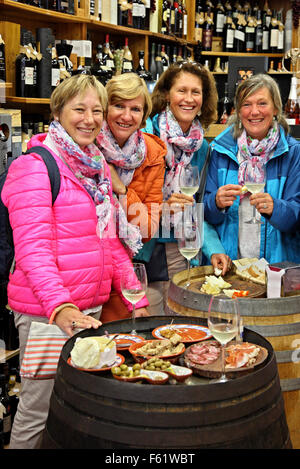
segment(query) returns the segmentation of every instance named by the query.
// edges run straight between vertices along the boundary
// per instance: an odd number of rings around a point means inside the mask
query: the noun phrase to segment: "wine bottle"
[[[109,36],[109,34],[106,34],[105,44],[103,50],[103,63],[107,68],[107,69],[111,71],[112,75],[114,74],[115,70],[115,68],[114,57],[110,47]]]
[[[33,78],[34,70],[33,63],[29,49],[26,47],[27,39],[26,30],[21,30],[21,44],[19,54],[16,59],[15,65],[16,79],[16,92],[17,96],[22,97],[32,97],[33,91]]]
[[[297,93],[297,78],[298,77],[294,76],[291,78],[291,82],[290,89],[288,99],[285,105],[285,109],[284,109],[288,124],[291,125],[296,125],[300,124],[300,110],[298,98]]]
[[[3,435],[4,445],[9,444],[11,431],[11,410],[10,399],[7,390],[6,376],[2,373],[0,376],[0,421],[2,418],[3,424]]]
[[[188,13],[186,8],[185,1],[186,0],[182,0],[182,5],[181,3],[182,9],[182,36],[185,40],[187,37]]]
[[[263,14],[263,27],[262,46],[262,51],[263,53],[267,53],[269,52],[270,36],[269,26],[267,24],[267,12],[264,11]]]
[[[173,34],[175,34],[175,24],[176,20],[175,15],[175,2],[172,2],[170,8],[170,27],[169,32]]]
[[[132,14],[133,28],[139,29],[141,28],[141,24],[140,5],[140,0],[133,0],[132,3]]]
[[[279,29],[278,31],[277,15],[276,10],[273,10],[272,13],[272,17],[270,25],[270,43],[269,52],[272,53],[277,53],[278,39],[278,35]]]
[[[252,15],[251,9],[249,9],[247,24],[245,28],[245,44],[246,52],[254,52],[255,34],[255,26],[254,19]]]
[[[238,15],[243,14],[242,6],[241,5],[239,1],[240,0],[238,0],[235,2],[232,12],[233,10],[232,19],[233,17],[233,21],[236,25],[238,19]]]
[[[139,63],[137,68],[136,71],[137,74],[146,81],[152,81],[152,76],[150,72],[146,70],[144,62],[144,51],[140,50],[138,53],[139,59]]]
[[[232,19],[232,10],[228,10],[227,12],[226,21],[224,32],[224,43],[225,51],[229,52],[233,52],[234,44],[235,29],[236,29]]]
[[[167,54],[166,53],[165,49],[165,45],[162,45],[161,48],[161,59],[163,70],[164,71],[168,69],[169,65],[169,58]]]
[[[261,16],[261,10],[257,9],[259,10],[256,10],[256,14],[255,21],[256,19],[255,38],[255,42],[254,51],[257,53],[261,53],[262,51],[262,42],[263,32]]]
[[[205,20],[203,25],[202,40],[202,49],[205,51],[211,51],[212,47],[213,27],[213,13],[210,8],[209,6],[205,14]]]
[[[178,1],[174,0],[174,28],[172,32],[177,36],[181,35],[180,34],[180,13]]]
[[[181,63],[183,60],[183,56],[182,47],[179,46],[178,49],[177,57],[176,59],[177,63]]]
[[[59,62],[57,58],[57,52],[55,47],[52,47],[52,51],[51,70],[51,89],[53,92],[55,88],[59,85],[60,81],[60,67]]]
[[[204,20],[205,20],[204,16],[204,12],[202,7],[201,2],[198,2],[196,7],[195,24],[194,34],[195,40],[200,42],[201,43],[202,43],[203,29]]]
[[[268,0],[265,0],[263,11],[264,11],[265,15],[266,26],[269,28],[270,28],[270,25],[272,16],[272,12],[269,7],[268,2]]]
[[[237,17],[236,28],[234,31],[234,52],[245,52],[245,30],[246,22],[243,14],[239,13]]]
[[[278,34],[277,51],[277,53],[283,53],[284,49],[284,27],[282,15],[282,9],[280,9],[277,13]]]
[[[161,53],[161,44],[158,44],[157,46],[157,50],[155,58],[156,66],[156,79],[158,79],[160,77],[164,70],[163,69]]]
[[[124,0],[119,0],[118,3],[118,25],[125,26],[129,25],[128,24],[128,3],[123,1]]]
[[[107,83],[112,77],[112,70],[104,64],[103,59],[103,48],[102,44],[98,44],[97,47],[97,51],[95,61],[92,67],[92,74],[97,77],[98,80],[105,86]]]
[[[125,40],[124,51],[122,63],[122,73],[126,73],[133,72],[133,63],[132,54],[129,48],[128,43],[128,39],[126,36]]]
[[[169,30],[170,12],[170,3],[168,0],[164,0],[162,6],[162,24],[161,33],[164,34],[168,35],[170,31]]]
[[[0,81],[6,82],[6,73],[5,56],[5,43],[0,33]]]
[[[36,48],[36,44],[35,39],[31,31],[28,31],[28,45],[30,52],[33,65],[33,84],[32,93],[31,97],[35,98],[37,97],[41,97],[38,92],[38,58],[38,54]],[[40,53],[39,55],[39,59],[40,61],[42,57]]]
[[[290,9],[286,12],[285,25],[285,33],[284,50],[285,52],[289,51],[292,47],[292,31],[293,27],[292,23],[293,13],[292,9]]]
[[[221,124],[226,124],[230,115],[232,111],[233,105],[232,101],[229,99],[228,88],[228,82],[226,82],[225,85],[224,93],[224,97],[220,99],[218,109],[218,116],[219,114],[218,123]]]
[[[156,81],[157,77],[157,73],[155,57],[156,48],[155,43],[152,43],[151,47],[150,60],[150,65],[149,70],[151,74],[153,81]]]
[[[219,0],[217,6],[216,6],[214,23],[215,25],[214,35],[217,37],[223,37],[224,28],[225,16],[225,10],[221,0]]]

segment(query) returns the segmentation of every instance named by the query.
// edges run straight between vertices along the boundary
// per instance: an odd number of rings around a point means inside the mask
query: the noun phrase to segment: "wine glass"
[[[132,318],[132,329],[131,334],[137,335],[135,327],[135,304],[139,301],[145,296],[147,287],[147,276],[146,272],[145,265],[141,263],[133,263],[132,267],[125,268],[121,273],[121,288],[123,296],[133,305]]]
[[[199,170],[197,166],[187,165],[189,166],[182,166],[180,170],[179,177],[179,186],[182,193],[189,196],[193,196],[197,191],[199,187],[200,181],[200,179]]]
[[[266,181],[266,169],[264,164],[260,165],[260,163],[254,162],[256,163],[252,163],[252,168],[246,172],[244,183],[250,193],[255,194],[263,191]],[[253,214],[251,219],[246,221],[245,223],[250,224],[262,224],[261,220],[256,217],[257,211],[255,205],[253,205]],[[261,166],[262,171],[258,174],[255,172],[254,167],[256,164]]]
[[[188,288],[190,285],[190,260],[197,255],[201,246],[201,242],[199,230],[196,222],[185,222],[181,227],[178,238],[178,247],[181,254],[183,256],[187,259],[188,265],[188,274],[187,281],[184,285],[184,288]]]
[[[226,382],[227,380],[225,370],[225,348],[226,344],[236,337],[239,331],[239,316],[236,301],[231,299],[220,299],[212,295],[210,301],[208,311],[208,326],[210,331],[213,336],[221,345],[221,352],[222,373],[220,378],[215,381],[219,382]]]

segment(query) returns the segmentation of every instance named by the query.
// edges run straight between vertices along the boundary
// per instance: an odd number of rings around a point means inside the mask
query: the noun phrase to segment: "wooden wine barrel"
[[[122,449],[126,448],[151,449],[258,448],[291,448],[275,356],[273,349],[268,341],[255,332],[246,330],[246,339],[268,349],[268,358],[253,371],[248,374],[224,383],[212,383],[207,379],[194,377],[196,384],[171,384],[157,385],[122,382],[115,380],[109,372],[92,373],[79,370],[66,363],[77,336],[103,335],[105,329],[101,327],[96,331],[83,331],[67,341],[64,347],[60,358],[47,421],[41,444],[41,449]],[[136,324],[138,333],[143,331],[149,339],[153,329],[166,323],[166,316],[155,316],[147,318],[138,318]],[[109,333],[130,331],[131,323],[128,319],[104,324]],[[185,318],[188,323],[204,324],[203,319]]]
[[[300,296],[291,296],[284,298],[251,298],[239,299],[240,311],[244,325],[263,336],[271,343],[274,349],[285,403],[286,415],[294,448],[300,449],[300,427],[299,423],[300,407]],[[210,296],[192,290],[181,288],[187,278],[187,271],[183,271],[174,275],[169,289],[168,304],[169,309],[168,314],[174,315],[201,317],[207,318]],[[196,284],[198,278],[212,274],[214,269],[210,266],[192,268],[191,280]],[[218,305],[214,303],[214,307],[219,310]]]

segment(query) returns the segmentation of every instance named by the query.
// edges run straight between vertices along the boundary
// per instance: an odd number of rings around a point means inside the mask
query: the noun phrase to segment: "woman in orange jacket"
[[[100,133],[97,138],[97,144],[110,167],[114,194],[118,197],[123,207],[127,212],[127,218],[130,223],[139,226],[143,242],[149,241],[158,230],[160,215],[160,208],[163,198],[162,190],[164,181],[166,146],[158,137],[140,130],[145,127],[147,118],[150,114],[152,107],[150,95],[144,82],[139,76],[133,73],[128,73],[114,77],[107,83],[106,88],[108,95],[108,106],[106,118]],[[120,301],[117,295],[112,292],[110,300],[103,306],[101,318],[102,323],[114,320],[128,318],[129,314]],[[136,316],[149,315],[145,308],[136,309]]]

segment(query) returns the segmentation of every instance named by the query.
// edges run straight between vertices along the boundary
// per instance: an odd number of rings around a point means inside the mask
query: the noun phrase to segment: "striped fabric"
[[[28,379],[49,379],[55,377],[58,362],[63,345],[69,337],[57,326],[52,324],[45,324],[37,322],[32,322],[20,371],[21,376]]]

